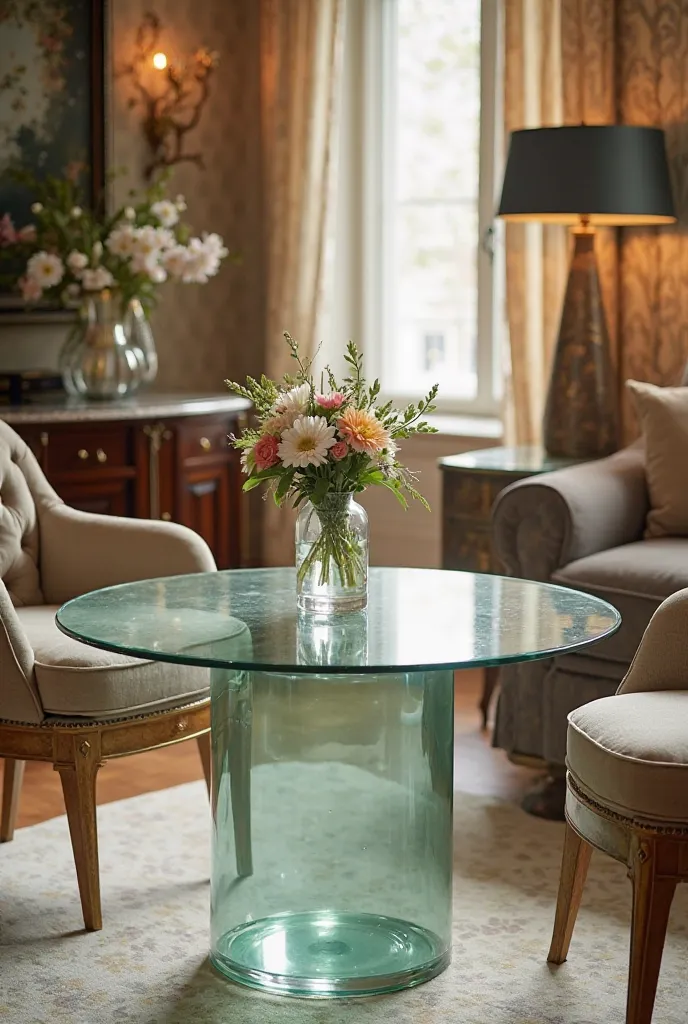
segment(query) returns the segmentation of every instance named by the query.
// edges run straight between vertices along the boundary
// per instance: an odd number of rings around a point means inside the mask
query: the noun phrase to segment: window
[[[338,238],[334,287],[348,281],[350,300],[363,308],[360,325],[347,313],[345,334],[362,339],[367,372],[381,378],[384,394],[402,402],[422,396],[435,381],[441,385],[438,411],[495,414],[498,410],[496,363],[499,279],[490,250],[498,164],[497,125],[498,68],[497,64],[498,0],[349,0],[345,53],[345,87],[337,233],[345,233],[348,259]],[[335,314],[336,328],[343,328],[342,317]],[[334,303],[341,310],[345,301],[341,295]]]

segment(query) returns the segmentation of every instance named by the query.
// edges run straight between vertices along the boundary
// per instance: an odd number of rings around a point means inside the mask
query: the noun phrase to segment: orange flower
[[[391,442],[390,436],[376,416],[367,410],[348,408],[337,422],[337,427],[339,434],[350,446],[355,451],[364,453],[373,456],[390,446]]]

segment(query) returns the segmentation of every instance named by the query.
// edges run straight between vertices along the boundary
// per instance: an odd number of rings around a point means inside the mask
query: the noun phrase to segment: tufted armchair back
[[[13,604],[18,607],[42,604],[44,600],[40,580],[40,546],[39,509],[63,503],[47,482],[33,454],[25,443],[7,424],[0,420],[0,577]]]

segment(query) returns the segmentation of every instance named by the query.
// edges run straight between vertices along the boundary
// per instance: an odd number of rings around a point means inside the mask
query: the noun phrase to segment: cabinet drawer
[[[89,423],[88,428],[71,430],[49,431],[48,464],[51,473],[69,472],[104,467],[133,465],[132,448],[130,441],[130,431],[121,427],[108,428],[100,426],[94,429]]]
[[[207,457],[229,456],[230,452],[228,436],[229,430],[229,424],[226,419],[201,423],[197,422],[186,424],[180,429],[179,442],[181,457],[184,460]]]

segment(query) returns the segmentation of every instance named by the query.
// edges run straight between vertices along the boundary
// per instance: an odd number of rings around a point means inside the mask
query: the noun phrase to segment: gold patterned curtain
[[[598,231],[596,246],[606,313],[621,388],[627,376],[665,384],[679,380],[688,350],[688,293],[684,284],[688,274],[688,241],[679,225],[688,213],[688,8],[679,0],[505,0],[505,127],[507,132],[518,128],[580,123],[653,125],[665,129],[679,222],[677,227]],[[507,380],[506,431],[512,443],[538,443],[552,349],[557,332],[567,268],[568,241],[563,228],[535,225],[506,225],[507,318],[509,327],[510,373]],[[633,436],[634,425],[624,402],[624,424],[627,438]]]
[[[261,0],[262,135],[263,139],[266,291],[266,374],[277,379],[294,368],[281,334],[286,329],[298,340],[305,354],[313,353],[321,308],[327,219],[332,194],[333,154],[341,62],[344,0]],[[293,560],[293,518],[268,499],[265,507],[263,558],[265,565],[288,564]]]

